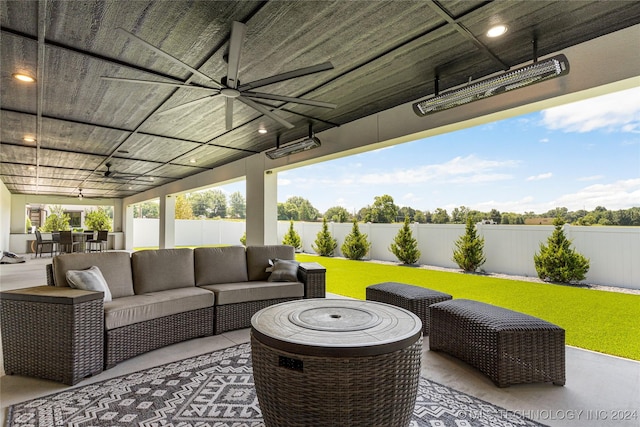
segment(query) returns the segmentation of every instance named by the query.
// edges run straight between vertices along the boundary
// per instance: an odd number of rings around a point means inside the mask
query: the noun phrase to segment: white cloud
[[[550,172],[547,173],[545,173],[533,176],[530,176],[525,180],[530,181],[535,181],[549,179],[554,175]]]
[[[510,179],[510,175],[492,172],[497,169],[514,168],[520,163],[514,160],[499,161],[495,160],[481,159],[474,155],[464,157],[456,157],[449,161],[441,164],[426,165],[411,169],[399,169],[385,173],[375,173],[365,174],[360,177],[360,182],[368,185],[391,184],[417,184],[436,181],[445,181],[458,183],[463,182],[488,182],[492,181]]]
[[[625,209],[635,206],[640,206],[640,178],[635,179],[622,180],[609,184],[596,184],[583,188],[575,193],[563,195],[552,202],[556,206],[562,206],[566,207],[570,210],[577,210],[581,209],[592,210],[598,206],[603,206],[610,210]]]
[[[542,111],[542,121],[545,127],[555,130],[562,130],[566,132],[575,132],[582,133],[600,129],[608,131],[634,132],[640,132],[640,87],[631,89],[552,108]]]
[[[547,138],[543,138],[539,140],[539,142],[544,143],[548,143],[550,140]]]

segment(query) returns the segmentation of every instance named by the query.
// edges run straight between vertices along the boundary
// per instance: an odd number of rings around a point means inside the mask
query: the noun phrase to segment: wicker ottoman
[[[417,395],[422,350],[421,323],[417,316],[406,310],[385,304],[354,300],[307,299],[270,306],[255,314],[252,319],[251,341],[254,379],[259,404],[267,427],[330,426],[369,427],[374,426],[405,427],[410,423]]]
[[[476,301],[459,299],[430,305],[431,323],[430,350],[443,351],[468,363],[487,375],[498,387],[505,387],[514,384],[542,382],[552,382],[556,385],[565,385],[565,331],[561,327],[532,316]]]
[[[452,299],[451,295],[422,287],[406,284],[394,282],[385,282],[379,284],[368,286],[366,290],[366,300],[381,302],[404,308],[412,312],[421,319],[423,326],[423,335],[429,335],[430,326],[429,313],[429,306],[432,304]]]

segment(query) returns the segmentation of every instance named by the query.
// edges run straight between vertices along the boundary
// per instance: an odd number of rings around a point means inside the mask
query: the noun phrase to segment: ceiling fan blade
[[[215,80],[196,69],[158,48],[122,28],[117,28],[117,30],[127,35],[140,43],[144,45],[149,49],[161,56],[186,69],[202,78],[212,82],[219,88],[222,88],[223,86]]]
[[[229,44],[228,61],[227,86],[231,88],[236,89],[238,85],[238,73],[241,54],[243,44],[246,33],[246,25],[235,20],[232,24],[230,40]]]
[[[206,91],[213,92],[219,92],[219,89],[196,86],[180,83],[174,83],[153,81],[136,79],[122,78],[103,76],[100,78],[104,80],[115,81],[119,81],[124,82],[145,84],[170,86],[175,87],[193,89]]]
[[[335,67],[329,62],[324,63],[287,72],[269,77],[244,84],[238,87],[238,90],[243,91],[268,85],[295,78],[320,72],[332,69]]]
[[[232,130],[233,128],[233,98],[226,98],[225,120],[226,126],[226,130]]]
[[[307,99],[265,93],[257,92],[243,92],[241,96],[245,96],[253,98],[266,99],[273,100],[282,101],[301,104],[329,108],[335,108],[338,106],[335,104],[326,102]]]
[[[212,95],[211,95],[191,101],[185,103],[162,111],[157,113],[157,115],[163,115],[167,113],[178,111],[189,107],[193,107],[193,106],[208,100],[218,95],[216,94]]]
[[[237,99],[247,105],[286,127],[286,128],[291,129],[295,127],[294,125],[283,119],[266,108],[250,99],[240,95]]]

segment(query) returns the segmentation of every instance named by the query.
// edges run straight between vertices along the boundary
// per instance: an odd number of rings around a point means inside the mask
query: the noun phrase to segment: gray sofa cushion
[[[285,298],[304,297],[304,285],[299,282],[279,282],[251,281],[253,282],[220,284],[203,286],[202,288],[214,292],[216,297],[216,305],[222,305],[255,301]]]
[[[245,249],[243,246],[226,246],[228,247],[198,248],[194,248],[195,280],[197,286],[222,283],[243,282],[248,281],[247,268]]]
[[[136,295],[152,292],[195,286],[194,271],[194,263],[193,250],[188,248],[182,248],[180,249],[170,249],[148,250],[134,252],[131,256],[134,290]]]
[[[104,304],[105,316],[105,328],[108,330],[179,313],[213,306],[215,299],[214,292],[195,287],[183,288],[143,294],[115,299]]]
[[[75,254],[66,254],[53,257],[54,283],[58,286],[69,286],[66,277],[67,270],[85,270],[93,266],[97,266],[100,270],[108,286],[113,298],[119,298],[134,295],[130,254],[127,252],[104,252],[88,254],[81,253]]]
[[[269,260],[274,259],[293,260],[295,257],[295,251],[292,246],[282,245],[266,245],[264,246],[249,246],[246,248],[246,252],[248,271],[248,277],[250,281],[258,280],[261,281],[267,281],[270,273],[265,270],[271,266]]]

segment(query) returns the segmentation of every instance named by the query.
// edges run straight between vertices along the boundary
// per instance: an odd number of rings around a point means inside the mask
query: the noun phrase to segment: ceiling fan
[[[107,170],[103,172],[98,172],[105,178],[115,180],[125,181],[150,182],[154,178],[146,176],[137,174],[124,174],[111,170],[112,163],[105,163]]]
[[[227,59],[228,67],[226,76],[219,82],[142,39],[121,28],[117,29],[157,54],[171,61],[194,74],[206,80],[212,87],[206,87],[178,82],[173,83],[134,79],[107,77],[103,76],[102,79],[136,83],[162,85],[207,91],[212,94],[166,110],[158,114],[163,114],[195,105],[219,96],[225,98],[225,122],[227,131],[233,129],[233,108],[234,100],[241,102],[286,127],[290,129],[295,126],[274,113],[267,106],[253,99],[273,100],[327,108],[336,108],[336,104],[303,98],[286,96],[254,91],[252,89],[332,69],[333,65],[329,62],[302,68],[243,84],[238,79],[238,74],[242,49],[247,28],[245,24],[236,21],[232,23]]]

